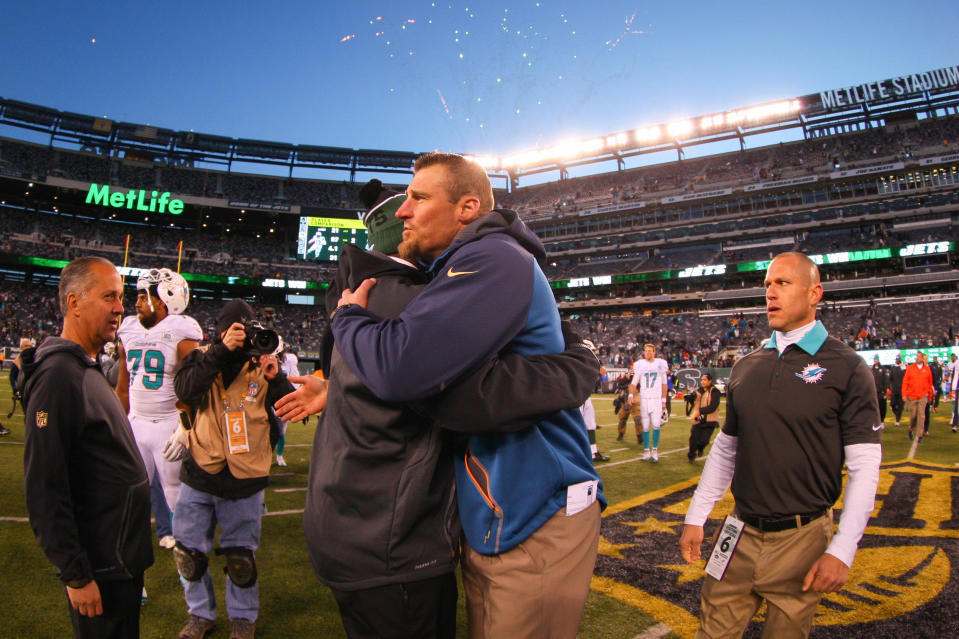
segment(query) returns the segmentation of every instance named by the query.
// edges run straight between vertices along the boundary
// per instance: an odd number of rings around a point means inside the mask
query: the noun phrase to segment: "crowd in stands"
[[[0,347],[16,347],[21,337],[40,338],[44,336],[59,334],[62,324],[56,287],[7,281],[0,281]],[[318,352],[322,336],[327,326],[325,315],[320,308],[312,306],[261,304],[254,302],[254,306],[260,314],[259,318],[267,327],[272,328],[288,343],[299,351]],[[197,319],[204,331],[204,340],[210,340],[215,332],[215,318],[225,302],[194,298],[190,302],[186,314]],[[125,314],[134,315],[135,291],[127,287],[124,303]]]
[[[316,180],[301,178],[296,179],[213,170],[113,156],[106,156],[90,151],[73,151],[0,138],[0,173],[35,180],[49,176],[134,189],[161,189],[177,194],[267,205],[288,205],[292,203],[307,206],[350,209],[360,206],[357,195],[360,185],[342,181]]]
[[[600,350],[600,360],[608,367],[625,368],[642,355],[644,343],[653,343],[657,348],[657,355],[664,358],[674,368],[697,367],[720,368],[729,367],[742,355],[759,347],[770,333],[764,314],[734,314],[723,316],[703,316],[691,312],[634,316],[603,313],[572,319],[573,328],[579,334],[592,340]],[[901,349],[959,346],[959,333],[955,329],[951,318],[959,317],[959,300],[955,300],[878,304],[873,300],[869,302],[823,302],[818,315],[831,334],[856,350]]]
[[[519,211],[529,220],[558,214],[570,215],[578,212],[635,200],[649,200],[710,190],[855,168],[862,165],[912,159],[921,155],[950,153],[954,151],[959,133],[959,117],[920,121],[911,127],[883,127],[755,149],[671,162],[665,164],[521,188],[505,198],[504,204]]]

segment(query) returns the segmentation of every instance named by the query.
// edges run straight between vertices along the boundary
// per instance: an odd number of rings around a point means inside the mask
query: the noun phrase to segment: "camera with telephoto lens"
[[[272,354],[277,350],[280,340],[278,335],[275,331],[265,328],[258,322],[244,322],[245,338],[242,348],[244,351],[252,355],[257,355]]]

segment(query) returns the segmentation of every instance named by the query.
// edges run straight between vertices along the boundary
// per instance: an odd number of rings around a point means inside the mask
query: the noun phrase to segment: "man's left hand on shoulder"
[[[824,553],[812,566],[804,577],[802,591],[805,592],[811,589],[816,592],[825,593],[835,592],[844,586],[848,578],[849,568],[844,562],[832,555]]]

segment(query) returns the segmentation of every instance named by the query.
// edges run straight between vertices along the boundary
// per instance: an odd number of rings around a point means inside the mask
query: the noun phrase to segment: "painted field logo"
[[[895,462],[882,466],[876,504],[845,587],[841,591],[823,596],[811,636],[821,638],[871,637],[905,639],[959,637],[959,581],[953,574],[959,563],[959,468],[912,462]],[[603,518],[600,548],[592,589],[646,611],[681,637],[692,638],[697,628],[704,562],[690,566],[681,559],[678,546],[684,515],[696,486],[698,477],[608,508]],[[707,539],[733,507],[732,496],[728,494],[717,504],[706,527]],[[761,626],[752,622],[743,637],[759,638]],[[836,521],[843,504],[837,504]],[[755,622],[765,616],[762,608]]]

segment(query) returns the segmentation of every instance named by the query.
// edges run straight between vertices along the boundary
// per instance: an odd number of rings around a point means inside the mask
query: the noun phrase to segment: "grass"
[[[3,637],[63,637],[71,634],[64,595],[52,567],[39,549],[28,524],[7,518],[26,518],[22,473],[23,414],[18,411],[13,420],[2,419],[12,404],[6,375],[0,376],[0,421],[14,432],[0,440],[0,574],[4,574],[4,586],[0,591],[0,608],[15,611],[4,620]],[[261,601],[257,635],[261,637],[345,637],[332,593],[314,577],[303,537],[301,518],[297,513],[264,517],[261,547],[257,554]],[[598,466],[610,506],[698,476],[702,463],[688,464],[685,453],[690,421],[682,415],[683,401],[673,401],[673,418],[663,427],[660,464],[642,463],[631,419],[624,442],[616,442],[616,420],[612,410],[612,396],[598,395],[593,398],[601,428],[596,432],[600,450],[613,459]],[[175,637],[187,615],[170,551],[156,547],[156,564],[145,573],[149,599],[141,615],[141,636],[145,638]],[[275,475],[266,493],[266,505],[271,512],[303,508],[311,442],[316,419],[308,425],[291,424],[288,432],[287,469],[273,468]],[[580,634],[581,639],[631,639],[659,622],[632,606],[594,591],[589,595]],[[959,462],[959,437],[947,427],[953,404],[945,401],[933,420],[930,437],[920,447],[917,459],[951,466]],[[904,428],[895,429],[890,411],[886,421],[884,460],[904,460],[910,447]],[[212,560],[220,617],[212,638],[228,637],[219,559]],[[465,615],[461,588],[458,636],[465,637]]]

